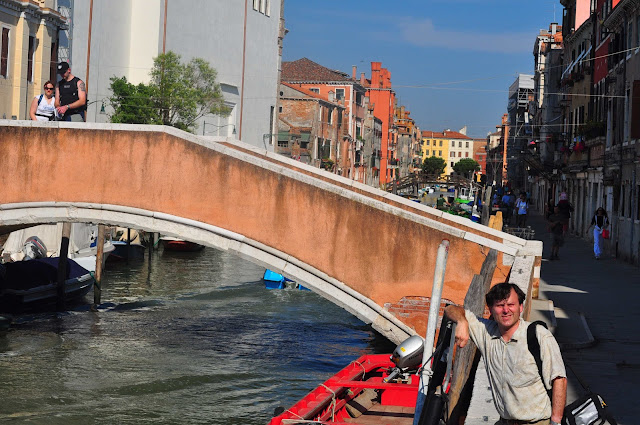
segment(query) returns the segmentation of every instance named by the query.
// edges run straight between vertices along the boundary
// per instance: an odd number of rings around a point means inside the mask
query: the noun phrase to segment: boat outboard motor
[[[422,361],[424,346],[424,341],[420,336],[414,335],[404,341],[394,350],[390,359],[395,365],[388,377],[384,378],[384,382],[389,382],[401,375],[403,375],[410,371],[418,369]]]
[[[47,249],[41,239],[36,236],[30,236],[25,242],[22,249],[24,256],[23,261],[33,260],[39,258],[46,258]]]

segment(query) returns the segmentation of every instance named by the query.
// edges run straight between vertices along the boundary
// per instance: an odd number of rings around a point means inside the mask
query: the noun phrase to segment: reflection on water
[[[84,306],[70,312],[20,316],[10,331],[0,338],[0,422],[47,424],[265,424],[279,405],[288,406],[329,376],[363,353],[392,351],[393,346],[347,312],[308,291],[267,291],[260,279],[264,269],[227,253],[211,249],[193,253],[153,253],[150,260],[129,264],[109,264],[103,282],[103,308],[96,314]]]

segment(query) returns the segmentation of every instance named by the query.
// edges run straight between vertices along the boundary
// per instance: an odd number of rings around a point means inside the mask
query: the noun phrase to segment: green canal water
[[[103,283],[103,306],[99,312],[91,312],[85,304],[67,312],[35,314],[16,317],[10,331],[0,337],[0,423],[27,424],[266,424],[277,406],[289,406],[325,379],[362,354],[392,351],[393,346],[353,316],[311,292],[292,290],[266,290],[260,279],[264,269],[230,254],[208,248],[197,253],[154,252],[143,261],[131,264],[108,264]]]

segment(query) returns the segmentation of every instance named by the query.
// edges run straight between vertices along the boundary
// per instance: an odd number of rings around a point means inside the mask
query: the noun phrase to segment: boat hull
[[[199,244],[187,241],[181,240],[170,240],[162,239],[163,248],[167,251],[184,252],[196,252],[204,249],[204,246]]]
[[[33,311],[48,310],[57,305],[57,264],[58,258],[48,258],[16,263],[5,264],[7,274],[0,293],[0,313],[20,313]],[[72,260],[68,260],[68,273],[64,288],[66,302],[71,303],[80,301],[92,288],[95,280],[92,274]],[[41,273],[25,273],[28,267],[37,264],[49,266]],[[24,281],[20,282],[22,274]]]
[[[112,241],[112,243],[115,248],[110,254],[106,261],[110,262],[125,261],[128,259],[131,260],[143,260],[144,258],[146,248],[143,244],[133,243],[127,247],[126,241]],[[127,254],[127,248],[128,250],[128,257]]]
[[[364,355],[346,367],[312,391],[293,406],[271,420],[268,425],[280,425],[296,423],[295,420],[316,421],[325,424],[385,424],[412,425],[418,390],[419,379],[418,375],[411,375],[408,381],[403,383],[384,383],[384,379],[394,365],[388,355]]]

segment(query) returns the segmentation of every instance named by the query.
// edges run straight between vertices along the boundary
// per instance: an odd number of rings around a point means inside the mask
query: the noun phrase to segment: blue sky
[[[362,71],[370,77],[370,61],[380,61],[391,73],[393,86],[401,104],[407,106],[420,129],[439,131],[448,128],[456,131],[467,124],[470,136],[483,137],[495,128],[506,109],[508,89],[519,73],[534,73],[533,47],[536,35],[554,21],[554,5],[556,22],[562,22],[562,5],[556,0],[285,0],[285,26],[289,31],[284,40],[283,61],[290,61],[306,57],[324,66],[351,74],[352,66],[358,66],[358,77]]]

